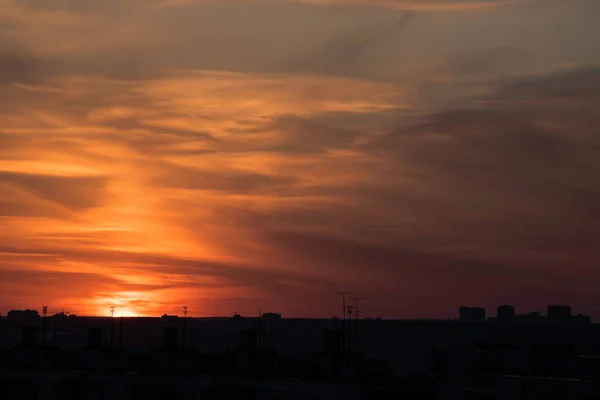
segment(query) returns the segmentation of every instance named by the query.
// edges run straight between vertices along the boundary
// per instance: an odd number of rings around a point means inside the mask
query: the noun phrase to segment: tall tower
[[[351,300],[354,300],[355,303],[354,308],[355,323],[354,326],[353,349],[356,352],[360,351],[359,350],[359,301],[362,300],[366,300],[366,298],[362,297],[352,297]]]
[[[347,335],[346,312],[346,296],[348,295],[355,294],[352,292],[337,292],[337,295],[341,295],[342,297],[342,348],[344,353],[346,352],[347,348]]]

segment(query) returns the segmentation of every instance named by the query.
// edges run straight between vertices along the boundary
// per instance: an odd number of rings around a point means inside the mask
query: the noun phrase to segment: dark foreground
[[[271,400],[366,399],[600,399],[600,327],[585,318],[560,315],[556,318],[533,315],[522,317],[510,315],[486,320],[461,310],[461,319],[452,321],[322,320],[283,319],[272,313],[261,318],[185,319],[174,317],[136,319],[84,318],[56,315],[48,318],[22,313],[0,319],[0,399],[267,399]]]

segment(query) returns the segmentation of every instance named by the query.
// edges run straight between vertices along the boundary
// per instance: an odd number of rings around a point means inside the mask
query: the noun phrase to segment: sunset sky
[[[571,304],[575,312],[600,316],[600,0],[0,0],[0,312],[23,308],[105,315],[114,303],[116,315],[181,314],[181,306],[188,305],[190,316],[256,315],[259,309],[300,317],[329,317],[340,312],[338,291],[352,291],[367,299],[361,303],[363,315],[374,317],[454,317],[460,305],[484,305],[493,316],[496,304],[514,304],[520,313],[555,303]]]

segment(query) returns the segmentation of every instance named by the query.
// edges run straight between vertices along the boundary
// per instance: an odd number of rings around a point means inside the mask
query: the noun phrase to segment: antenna
[[[344,320],[345,320],[346,308],[346,296],[348,295],[355,294],[352,292],[337,292],[337,295],[341,295],[342,297],[342,315]]]
[[[351,294],[355,294],[352,292],[337,292],[338,297],[340,294],[342,297],[342,318],[343,316],[342,325],[342,344],[343,350],[345,353],[347,345],[346,334],[347,329],[346,324],[346,296]]]
[[[355,321],[354,336],[354,349],[357,353],[359,349],[359,329],[358,331],[359,323],[359,301],[362,300],[367,300],[367,298],[361,297],[351,297],[350,300],[354,300],[355,303],[354,308]]]
[[[367,298],[361,297],[351,297],[350,300],[354,300],[355,304],[354,311],[355,316],[355,320],[358,320],[359,318],[359,301],[362,300],[367,300]]]

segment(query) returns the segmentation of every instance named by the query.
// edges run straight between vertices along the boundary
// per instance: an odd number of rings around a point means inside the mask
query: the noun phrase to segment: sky
[[[600,53],[598,46],[600,2],[591,0],[0,0],[0,310],[49,307],[82,315],[108,315],[111,304],[119,316],[181,314],[185,304],[191,317],[279,312],[288,317],[328,317],[341,314],[339,291],[351,291],[361,298],[360,315],[387,318],[453,318],[461,305],[484,306],[493,317],[497,304],[514,304],[517,312],[544,311],[547,304],[570,304],[575,312],[600,317],[600,178]]]

